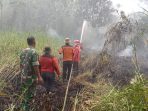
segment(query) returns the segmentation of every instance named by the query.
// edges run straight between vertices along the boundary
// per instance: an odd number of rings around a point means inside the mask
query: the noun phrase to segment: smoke
[[[148,57],[148,49],[146,45],[147,43],[148,38],[147,35],[146,30],[143,30],[143,24],[141,24],[141,20],[139,16],[139,14],[134,14],[134,16],[137,15],[137,17],[133,17],[133,13],[128,19],[124,14],[123,17],[123,18],[116,22],[116,19],[113,24],[109,24],[103,27],[94,28],[89,21],[86,21],[85,27],[84,29],[82,42],[85,49],[91,51],[96,51],[98,52],[105,51],[109,54],[114,56],[125,57],[129,57],[133,56],[133,46],[131,45],[135,44],[136,48],[136,52],[138,57]]]
[[[133,54],[133,47],[132,46],[128,46],[127,48],[120,52],[119,53],[118,55],[121,57],[124,57],[122,56],[127,57],[131,57]]]
[[[48,29],[46,33],[48,34],[46,35],[49,35],[51,37],[60,38],[59,34],[56,32],[57,31],[51,28],[49,29]]]
[[[105,34],[107,28],[106,26],[104,27],[94,28],[91,24],[90,22],[86,21],[86,24],[84,29],[82,42],[85,49],[91,50],[94,51],[101,51],[103,47],[105,40],[104,34]]]

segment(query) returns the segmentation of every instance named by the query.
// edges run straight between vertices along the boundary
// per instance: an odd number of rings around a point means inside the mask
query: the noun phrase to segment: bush
[[[125,88],[121,89],[123,90],[118,90],[114,89],[107,95],[101,99],[101,101],[91,110],[94,111],[148,111],[148,89],[147,85],[148,81],[144,80],[140,74],[137,74],[133,80],[132,80],[130,85]]]

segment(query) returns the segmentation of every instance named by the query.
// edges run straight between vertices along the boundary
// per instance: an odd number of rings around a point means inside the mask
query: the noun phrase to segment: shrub
[[[130,85],[120,90],[115,89],[111,90],[111,91],[108,95],[104,96],[101,100],[92,110],[93,111],[147,111],[148,109],[148,87],[147,85],[148,81],[143,79],[141,74],[136,74],[135,78],[132,80]]]

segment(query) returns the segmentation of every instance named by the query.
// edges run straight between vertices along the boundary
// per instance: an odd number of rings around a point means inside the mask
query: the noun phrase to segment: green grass
[[[143,79],[143,77],[141,75],[137,74],[133,80],[132,80],[130,85],[120,90],[114,89],[109,92],[111,93],[109,93],[103,97],[101,99],[97,105],[91,110],[94,111],[148,111],[148,81]]]
[[[28,48],[26,41],[27,37],[31,35],[36,37],[36,39],[37,43],[36,48],[40,55],[42,54],[42,51],[44,47],[48,45],[49,46],[51,46],[53,54],[56,55],[57,55],[58,50],[60,47],[60,42],[61,44],[60,40],[54,39],[56,38],[49,37],[43,33],[39,32],[33,33],[25,33],[9,32],[0,32],[0,59],[1,57],[0,62],[0,66],[4,66],[4,64],[11,63],[17,59],[18,59],[20,53],[22,49],[26,48],[27,46]]]

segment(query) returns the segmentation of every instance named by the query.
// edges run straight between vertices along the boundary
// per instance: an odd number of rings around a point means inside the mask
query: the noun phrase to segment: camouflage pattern
[[[35,74],[35,72],[33,66],[39,65],[39,57],[35,49],[33,48],[27,48],[23,50],[20,56],[20,62],[22,74],[21,77],[22,75],[21,79],[22,77],[22,82],[21,91],[23,95],[23,100],[21,106],[21,110],[26,111],[30,111],[29,103],[30,103],[34,95],[36,86],[35,83],[35,81],[37,77]]]
[[[23,76],[30,76],[34,74],[35,74],[33,67],[33,66],[38,65],[39,65],[39,60],[38,62],[39,58],[39,57],[35,49],[33,48],[27,48],[23,50],[20,56],[20,64],[22,68],[22,72]]]
[[[24,79],[21,87],[21,91],[23,95],[23,100],[21,106],[21,110],[24,111],[30,111],[30,104],[32,100],[32,99],[34,96],[36,88],[35,79],[36,81],[36,76],[34,75],[32,76],[31,77],[31,78]]]

